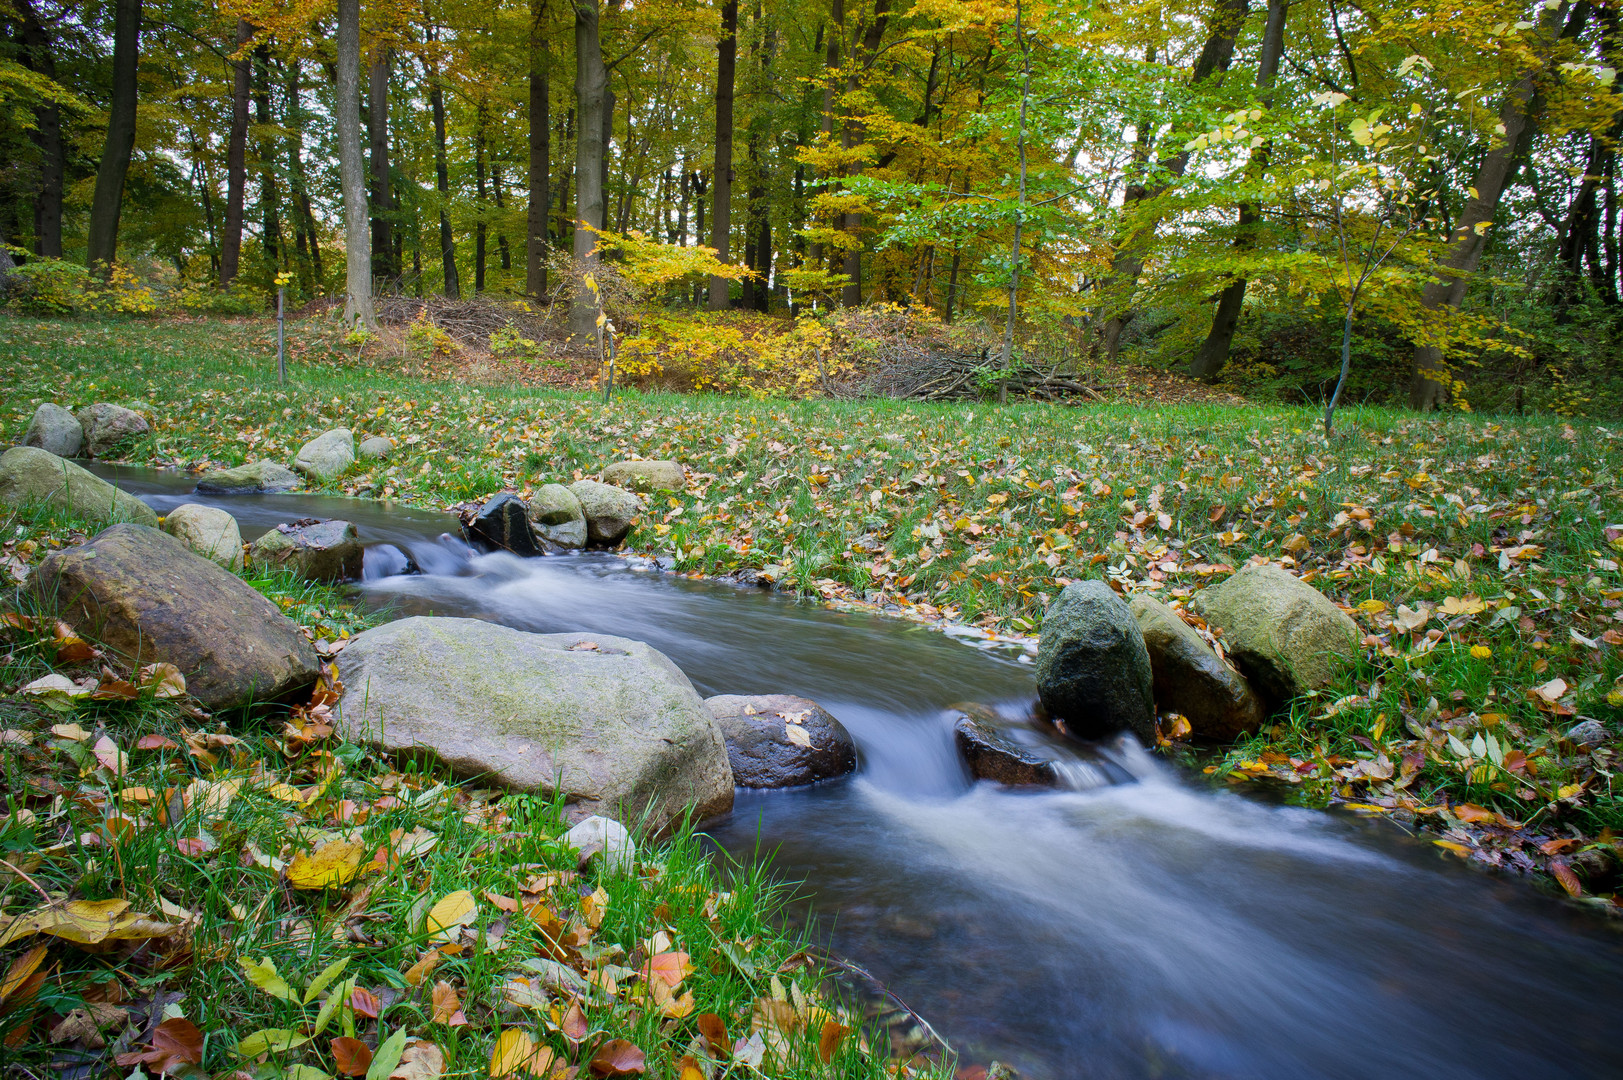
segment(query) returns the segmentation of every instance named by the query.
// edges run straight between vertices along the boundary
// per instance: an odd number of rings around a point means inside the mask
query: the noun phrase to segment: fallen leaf
[[[589,1032],[589,1026],[579,1000],[572,1000],[560,1022],[559,1028],[566,1039],[573,1045],[577,1045],[586,1038]]]
[[[828,1020],[823,1023],[819,1037],[818,1051],[820,1060],[825,1064],[830,1063],[844,1038],[850,1029],[846,1026],[832,1020]]]
[[[405,972],[404,977],[409,986],[417,986],[437,967],[444,955],[437,950],[429,950],[421,956],[415,964]]]
[[[1453,807],[1453,814],[1462,821],[1471,822],[1493,822],[1498,820],[1498,816],[1495,812],[1474,804],[1465,803]]]
[[[148,1050],[131,1052],[117,1055],[116,1062],[121,1068],[140,1064],[147,1066],[149,1072],[158,1073],[172,1072],[181,1065],[198,1065],[202,1062],[203,1034],[192,1022],[184,1017],[173,1017],[162,1022],[154,1029]]]
[[[350,1005],[356,1014],[371,1019],[378,1019],[381,1008],[381,1002],[377,995],[366,989],[357,987],[351,992]]]
[[[1564,858],[1557,857],[1551,859],[1550,866],[1551,872],[1569,895],[1576,898],[1584,896],[1584,891],[1581,883]]]
[[[19,992],[35,973],[46,957],[48,950],[47,945],[39,944],[13,960],[0,984],[0,1012],[6,1011],[8,1002],[14,995],[21,996]]]
[[[435,1043],[425,1040],[418,1040],[408,1044],[403,1051],[398,1065],[389,1075],[389,1080],[433,1080],[443,1075],[445,1067],[444,1053]]]
[[[149,734],[141,738],[136,744],[136,748],[140,750],[178,750],[181,746],[169,738],[159,734]]]
[[[425,919],[425,930],[437,939],[448,940],[454,939],[461,926],[472,924],[477,918],[477,902],[471,891],[459,890],[446,895],[433,905]]]
[[[526,1068],[535,1054],[535,1043],[527,1032],[517,1028],[507,1028],[500,1033],[494,1045],[487,1074],[494,1079],[508,1076],[522,1068]]]
[[[700,1034],[705,1038],[712,1056],[721,1057],[731,1050],[725,1023],[720,1016],[713,1013],[706,1013],[699,1016],[696,1023]]]
[[[698,1063],[693,1057],[684,1055],[678,1063],[679,1071],[679,1080],[707,1080],[706,1075]]]
[[[359,1039],[348,1037],[339,1037],[331,1040],[330,1046],[338,1074],[351,1077],[364,1076],[371,1065],[373,1058],[372,1049]]]
[[[309,853],[301,852],[295,856],[287,871],[288,881],[295,889],[316,890],[345,885],[355,877],[366,853],[362,844],[344,841],[328,841]]]
[[[245,958],[240,960],[239,964],[247,975],[251,983],[273,997],[287,1001],[297,1001],[298,997],[290,985],[279,973],[273,961],[267,957],[256,961]]]
[[[1554,704],[1568,691],[1568,685],[1564,679],[1557,677],[1533,689],[1534,693],[1547,702]]]
[[[590,1060],[589,1073],[594,1077],[614,1077],[641,1074],[645,1072],[645,1056],[643,1051],[627,1040],[615,1039],[601,1045]]]
[[[694,970],[688,953],[684,951],[666,951],[652,957],[644,966],[642,976],[649,981],[659,980],[673,990]]]
[[[437,982],[432,992],[432,1015],[431,1022],[446,1024],[453,1027],[466,1026],[468,1022],[463,1014],[461,1004],[455,989],[447,982],[443,980]]]

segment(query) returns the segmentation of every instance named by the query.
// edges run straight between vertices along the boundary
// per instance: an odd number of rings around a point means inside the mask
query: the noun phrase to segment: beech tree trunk
[[[844,0],[831,0],[831,25],[826,35],[826,48],[821,111],[819,121],[819,129],[825,144],[832,139],[836,75],[840,62],[840,42],[843,34],[844,14]],[[811,243],[807,256],[807,261],[812,269],[820,271],[825,269],[825,247],[822,241]]]
[[[343,199],[346,259],[346,299],[344,321],[354,327],[375,331],[376,323],[372,295],[370,236],[366,191],[367,181],[361,143],[360,103],[361,99],[359,0],[338,0],[337,15],[335,121],[340,163],[340,178]]]
[[[718,261],[727,262],[729,255],[730,219],[732,175],[733,111],[737,42],[737,0],[725,0],[722,12],[721,36],[718,42],[718,69],[715,93],[715,166],[712,184],[711,245],[716,250]],[[710,276],[707,307],[711,310],[725,310],[729,305],[730,281],[720,276]]]
[[[1211,330],[1191,364],[1191,375],[1208,380],[1214,379],[1228,361],[1233,337],[1241,313],[1248,284],[1246,277],[1240,274],[1223,289],[1218,299]],[[1257,82],[1258,98],[1264,109],[1272,108],[1273,87],[1284,52],[1284,36],[1289,0],[1269,0],[1258,67]],[[1240,206],[1235,247],[1237,254],[1253,249],[1255,225],[1260,221],[1260,213],[1255,203],[1245,202]],[[1247,168],[1247,180],[1260,179],[1267,167],[1272,145],[1265,143],[1252,153]]]
[[[227,147],[227,195],[222,236],[220,282],[222,286],[230,284],[238,275],[245,213],[246,149],[250,84],[250,62],[244,46],[252,39],[254,28],[246,20],[239,18],[236,27],[236,44],[241,58],[232,61],[233,75],[232,108]]]
[[[550,72],[550,54],[547,44],[547,0],[530,0],[528,132],[528,195],[526,253],[526,294],[538,300],[547,295],[547,276],[546,259],[550,244],[549,240],[551,144],[549,80]]]
[[[476,108],[475,153],[476,205],[475,244],[475,294],[485,291],[486,271],[487,231],[486,213],[487,209],[486,158],[486,111],[482,101]]]
[[[439,217],[439,236],[442,259],[444,295],[452,299],[460,299],[460,285],[454,239],[448,215],[449,191],[445,114],[443,90],[437,69],[431,63],[428,67],[431,107],[434,126],[436,186],[440,198]]]
[[[280,219],[280,197],[275,164],[276,159],[274,139],[269,133],[261,134],[259,145],[260,171],[260,199],[262,246],[267,263],[273,275],[280,270],[282,261],[282,239]],[[266,132],[272,121],[270,101],[269,48],[261,44],[254,53],[255,115],[262,132]]]
[[[34,250],[37,255],[60,258],[61,254],[61,220],[66,159],[61,130],[60,107],[55,101],[46,101],[34,108],[35,127],[31,135],[40,156],[40,166],[34,201]],[[22,56],[28,68],[54,81],[56,74],[52,41],[31,0],[16,0],[24,49]]]
[[[597,265],[596,238],[589,226],[601,226],[605,206],[604,183],[604,101],[608,80],[601,49],[599,0],[574,0],[576,59],[575,92],[576,96],[575,217],[571,252],[578,263],[588,268]],[[595,340],[598,303],[588,290],[580,288],[572,299],[569,324],[571,336],[578,341]]]
[[[141,9],[140,0],[116,0],[115,15],[112,92],[109,124],[97,173],[89,221],[87,244],[87,264],[99,274],[110,275],[115,256],[124,185],[133,153],[137,98],[137,72]]]
[[[392,59],[388,49],[380,49],[369,68],[368,87],[368,116],[369,156],[372,210],[372,263],[374,276],[381,281],[394,283],[399,278],[399,268],[395,259],[392,215],[394,208],[391,188],[389,136],[389,89],[391,78]]]

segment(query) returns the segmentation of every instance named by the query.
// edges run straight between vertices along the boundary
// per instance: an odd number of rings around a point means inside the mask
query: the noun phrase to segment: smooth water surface
[[[196,497],[180,475],[120,469],[112,477],[162,511],[184,501],[210,502],[237,513],[246,536],[299,516],[342,516],[356,522],[369,548],[364,594],[393,613],[472,616],[532,631],[578,630],[640,638],[669,654],[703,694],[784,692],[813,697],[843,721],[858,742],[862,766],[854,779],[788,792],[740,793],[731,817],[709,827],[717,842],[740,857],[773,851],[780,873],[802,881],[820,933],[931,1021],[969,1063],[1001,1059],[1031,1078],[1558,1078],[1623,1077],[1623,941],[1612,925],[1514,882],[1494,879],[1385,824],[1258,802],[1183,778],[1128,742],[1091,754],[1068,748],[1077,776],[1119,781],[1072,792],[1015,793],[970,781],[954,754],[947,705],[978,700],[1019,716],[1035,694],[1028,665],[899,621],[833,612],[752,590],[680,579],[604,554],[524,560],[505,554],[475,555],[458,541],[437,539],[455,519],[363,501],[304,496]],[[429,573],[400,576],[406,553]]]

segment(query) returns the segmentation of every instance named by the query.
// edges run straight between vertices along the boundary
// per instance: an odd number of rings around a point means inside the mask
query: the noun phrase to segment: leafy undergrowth
[[[27,1075],[155,1075],[429,1080],[442,1075],[551,1078],[649,1075],[694,1080],[748,1072],[793,1078],[944,1075],[945,1065],[892,1063],[888,1038],[830,992],[822,967],[778,918],[786,893],[760,865],[725,868],[688,827],[627,863],[582,865],[564,841],[563,807],[546,799],[458,785],[433,764],[383,761],[335,736],[329,709],[342,692],[331,667],[307,705],[210,716],[185,697],[183,674],[162,663],[133,671],[17,592],[0,617],[0,790],[6,792],[0,855],[0,1057]],[[276,577],[250,578],[321,642],[364,627],[368,619],[339,591]],[[83,539],[89,524],[41,509],[10,518],[13,546],[44,550]]]
[[[1546,867],[1571,894],[1615,895],[1623,803],[1615,775],[1623,710],[1622,432],[1602,424],[1348,410],[1329,440],[1306,410],[1185,406],[1167,408],[928,405],[893,401],[833,402],[626,394],[605,407],[593,396],[409,380],[308,354],[288,388],[276,387],[267,358],[248,347],[256,328],[16,321],[2,323],[0,419],[17,434],[38,402],[143,401],[156,421],[155,436],[132,460],[181,467],[291,456],[302,442],[337,424],[396,439],[395,456],[329,484],[331,490],[435,506],[587,476],[620,457],[679,458],[690,467],[687,490],[653,497],[629,544],[689,574],[741,574],[834,604],[864,604],[924,622],[960,621],[1015,644],[1030,643],[1046,604],[1067,581],[1095,575],[1183,606],[1202,586],[1253,560],[1272,560],[1304,576],[1351,612],[1366,634],[1362,656],[1327,690],[1297,701],[1260,735],[1209,760],[1215,777],[1284,787],[1305,803],[1350,802],[1430,832],[1449,850],[1509,868]]]

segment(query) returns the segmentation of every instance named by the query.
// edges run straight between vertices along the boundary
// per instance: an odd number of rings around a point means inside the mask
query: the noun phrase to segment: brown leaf
[[[415,1040],[406,1046],[395,1070],[390,1073],[389,1080],[434,1080],[444,1074],[445,1062],[443,1052],[435,1043],[425,1040]]]
[[[832,1020],[823,1022],[819,1038],[819,1058],[825,1064],[830,1063],[845,1036],[851,1030],[846,1026]]]
[[[404,976],[407,983],[412,986],[417,986],[436,968],[444,955],[437,950],[429,950],[423,954],[415,964],[405,972]]]
[[[95,1020],[88,1009],[73,1009],[51,1032],[50,1040],[53,1045],[68,1042],[77,1042],[88,1049],[100,1049],[105,1046],[105,1040]]]
[[[627,1040],[617,1039],[604,1043],[594,1054],[588,1067],[592,1077],[614,1077],[641,1074],[645,1072],[645,1053]]]
[[[1494,812],[1477,805],[1467,803],[1454,806],[1452,810],[1455,816],[1464,822],[1495,822],[1499,816]]]
[[[358,987],[353,990],[350,1000],[351,1007],[357,1015],[371,1019],[378,1019],[381,1007],[381,1003],[378,997],[372,992],[366,989]]]
[[[48,949],[46,945],[40,943],[12,962],[0,984],[0,1012],[6,1011],[11,997],[16,996],[22,1001],[19,991],[28,983],[47,955]]]
[[[1551,858],[1550,867],[1551,872],[1569,895],[1576,898],[1585,895],[1581,882],[1563,857]]]
[[[589,1034],[589,1026],[578,999],[571,1002],[560,1023],[560,1029],[567,1040],[573,1045],[577,1046]]]
[[[1539,850],[1546,855],[1552,855],[1563,854],[1580,844],[1580,840],[1573,838],[1561,838],[1547,841],[1539,846]]]
[[[731,1046],[725,1023],[720,1016],[713,1013],[707,1013],[699,1016],[697,1020],[697,1028],[706,1041],[711,1055],[718,1058],[724,1056],[729,1050]]]
[[[348,1037],[339,1037],[332,1040],[330,1045],[337,1072],[345,1076],[364,1076],[371,1065],[373,1053],[370,1047],[359,1039]]]
[[[125,1067],[141,1064],[148,1066],[148,1072],[167,1073],[184,1064],[201,1064],[204,1036],[191,1021],[183,1017],[175,1017],[161,1023],[154,1031],[149,1049],[121,1054],[116,1057],[117,1065]]]
[[[149,734],[141,738],[136,744],[136,748],[142,750],[180,750],[180,745],[165,736],[158,734]]]
[[[434,987],[432,994],[432,1022],[446,1024],[454,1027],[468,1025],[455,989],[447,982],[441,979]]]

